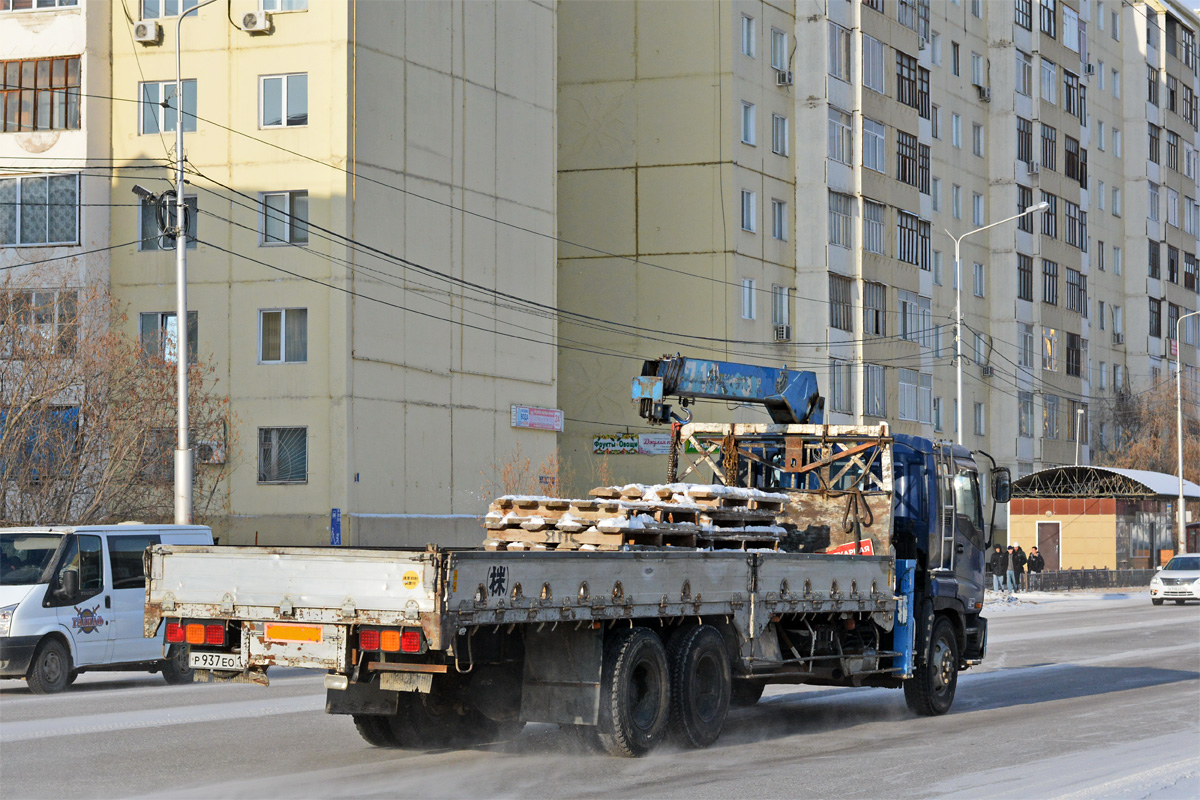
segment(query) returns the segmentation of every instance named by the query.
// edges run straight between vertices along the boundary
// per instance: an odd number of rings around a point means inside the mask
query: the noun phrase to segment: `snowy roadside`
[[[986,616],[1036,613],[1049,611],[1058,612],[1095,610],[1105,603],[1119,603],[1126,605],[1141,603],[1149,604],[1149,588],[1123,587],[1104,589],[1083,589],[1067,591],[1035,591],[1011,593],[986,590],[983,612]]]

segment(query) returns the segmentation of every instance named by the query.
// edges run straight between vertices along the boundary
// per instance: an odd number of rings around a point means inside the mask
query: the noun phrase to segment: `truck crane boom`
[[[698,399],[711,399],[765,406],[775,424],[821,424],[823,417],[823,400],[818,391],[816,376],[811,372],[719,361],[694,359],[676,355],[645,361],[640,376],[633,379],[632,399],[639,401],[639,415],[654,424],[667,424],[672,420],[671,406],[663,402],[666,396],[678,397],[683,408]]]

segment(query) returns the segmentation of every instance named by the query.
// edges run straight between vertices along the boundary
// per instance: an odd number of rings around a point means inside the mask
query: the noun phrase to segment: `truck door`
[[[110,535],[107,540],[112,576],[112,616],[115,627],[111,660],[115,663],[161,660],[163,654],[161,637],[148,639],[143,636],[145,604],[145,579],[143,555],[148,546],[160,543],[160,534],[137,533],[128,535]]]
[[[984,583],[985,536],[982,509],[982,502],[977,471],[960,467],[956,470],[954,482],[956,512],[955,561],[955,574],[959,588],[959,595],[970,611],[974,609],[974,604],[983,602]]]
[[[55,606],[59,623],[71,638],[75,664],[79,666],[106,663],[115,629],[111,622],[111,599],[105,584],[104,555],[101,536],[81,534],[72,536],[65,549],[47,592],[47,603]],[[63,585],[63,577],[69,571],[78,575],[78,590],[73,597],[63,596],[59,591]]]

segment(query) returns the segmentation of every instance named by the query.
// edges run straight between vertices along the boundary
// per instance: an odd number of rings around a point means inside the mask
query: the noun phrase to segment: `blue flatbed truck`
[[[672,446],[665,485],[617,487],[607,502],[508,497],[492,508],[509,509],[495,527],[519,524],[542,543],[495,541],[477,548],[154,547],[148,550],[146,636],[166,625],[166,641],[188,646],[198,680],[266,683],[272,665],[324,670],[328,713],[350,715],[364,739],[375,746],[443,747],[512,736],[527,722],[553,723],[614,755],[641,756],[669,737],[685,746],[704,747],[718,740],[730,706],[753,704],[771,682],[902,688],[908,706],[919,715],[943,715],[954,701],[958,672],[982,661],[988,629],[982,613],[987,546],[979,466],[965,447],[890,432],[888,425],[841,426],[822,423],[822,405],[812,373],[672,357],[648,362],[631,390],[643,418],[670,426]],[[770,424],[691,423],[686,406],[704,397],[763,405],[773,417]],[[1008,470],[992,467],[992,503],[1007,501]],[[740,518],[736,534],[718,526]],[[678,397],[683,416],[663,400]]]

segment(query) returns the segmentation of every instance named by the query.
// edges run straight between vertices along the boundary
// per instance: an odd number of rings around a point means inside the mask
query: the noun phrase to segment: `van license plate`
[[[246,664],[240,654],[222,653],[190,652],[189,664],[193,668],[242,671]]]

